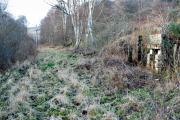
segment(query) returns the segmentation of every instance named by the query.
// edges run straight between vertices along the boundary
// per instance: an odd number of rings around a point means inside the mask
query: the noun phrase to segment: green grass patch
[[[47,115],[50,116],[60,116],[64,119],[62,120],[68,120],[68,116],[69,112],[66,110],[62,110],[55,108],[57,109],[53,108],[51,108],[47,111]]]
[[[130,93],[133,97],[134,96],[138,98],[138,100],[143,100],[151,98],[150,90],[149,90],[146,88],[140,88],[136,89],[129,91],[129,95]]]
[[[40,64],[39,68],[43,71],[45,71],[49,69],[52,69],[55,65],[56,64],[52,61],[48,61],[48,63],[46,63]]]
[[[98,120],[102,119],[104,112],[102,109],[99,108],[95,108],[93,109],[88,112],[88,115],[90,120]]]

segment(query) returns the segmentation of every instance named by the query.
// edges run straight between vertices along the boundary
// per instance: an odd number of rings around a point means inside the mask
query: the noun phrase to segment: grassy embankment
[[[3,120],[7,119],[28,120],[39,120],[50,119],[54,120],[58,119],[69,120],[83,120],[87,119],[94,120],[130,120],[153,119],[155,120],[164,118],[165,119],[180,119],[180,88],[171,83],[165,84],[165,87],[157,82],[156,88],[149,86],[143,86],[138,88],[126,89],[126,88],[117,90],[114,92],[109,92],[104,88],[103,83],[94,85],[93,80],[93,70],[89,69],[83,70],[78,70],[78,64],[85,60],[90,58],[85,58],[80,55],[73,54],[67,51],[60,51],[53,49],[47,49],[42,51],[41,51],[34,62],[25,62],[19,66],[13,68],[4,74],[0,74],[0,119]]]

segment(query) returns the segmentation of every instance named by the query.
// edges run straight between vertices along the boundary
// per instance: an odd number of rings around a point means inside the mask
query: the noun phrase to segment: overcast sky
[[[16,18],[21,15],[27,16],[26,17],[28,21],[28,26],[35,26],[40,24],[41,19],[43,19],[46,15],[49,9],[50,9],[50,5],[49,5],[44,1],[46,0],[9,0],[8,5],[8,12],[9,12],[15,16]]]

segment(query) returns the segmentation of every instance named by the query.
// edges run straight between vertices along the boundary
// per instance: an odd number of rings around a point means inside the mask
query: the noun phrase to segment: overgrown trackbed
[[[168,119],[173,118],[178,118],[180,115],[179,105],[180,107],[179,95],[180,89],[171,85],[172,88],[164,92],[161,86],[157,86],[157,89],[146,87],[136,88],[129,90],[117,90],[111,94],[105,92],[102,85],[97,86],[92,83],[93,74],[91,74],[91,71],[85,70],[81,71],[77,70],[79,62],[86,58],[72,53],[67,51],[60,51],[55,49],[51,49],[47,48],[40,51],[40,52],[35,61],[33,62],[26,61],[22,64],[17,67],[13,68],[4,74],[0,74],[0,119],[3,120],[9,119],[10,120],[14,119],[21,120],[62,120],[84,120],[88,119],[93,120],[101,120],[99,119],[108,120],[126,120],[155,119],[164,117]],[[163,115],[165,113],[168,115]]]

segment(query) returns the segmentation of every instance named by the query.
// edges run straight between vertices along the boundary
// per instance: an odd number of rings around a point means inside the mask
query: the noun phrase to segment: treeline
[[[124,0],[117,0],[113,1],[109,0],[93,0],[84,2],[78,5],[78,4],[83,2],[80,0],[75,0],[74,4],[70,4],[71,0],[67,0],[69,1],[67,3],[62,0],[58,0],[58,4],[53,6],[47,15],[41,23],[41,42],[44,43],[54,45],[60,45],[67,46],[71,45],[76,46],[86,46],[100,48],[109,43],[110,41],[115,40],[123,36],[131,35],[136,34],[151,34],[158,31],[163,32],[158,29],[163,27],[169,22],[176,22],[180,16],[179,13],[179,8],[180,4],[179,0]]]
[[[70,21],[70,19],[68,16],[66,23],[67,21],[67,25],[63,20],[63,14],[57,9],[52,8],[48,13],[46,17],[41,21],[41,29],[40,33],[41,39],[41,43],[43,44],[60,45],[67,46],[73,43],[74,41],[74,35],[73,31],[72,24]],[[66,26],[66,30],[65,28]]]
[[[18,61],[20,61],[20,62],[26,59],[30,56],[34,56],[36,51],[33,39],[28,36],[27,31],[26,22],[26,18],[23,16],[19,17],[16,21],[11,15],[11,14],[5,11],[6,6],[5,4],[0,2],[0,71],[5,70],[14,64]]]

